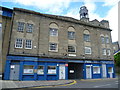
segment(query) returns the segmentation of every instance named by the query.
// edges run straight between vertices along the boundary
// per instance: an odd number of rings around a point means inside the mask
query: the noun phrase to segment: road
[[[77,83],[72,85],[65,86],[61,86],[49,87],[50,88],[118,88],[118,79],[106,79],[102,80],[76,80]],[[48,88],[48,87],[47,86],[47,88]]]
[[[100,90],[98,89],[102,90],[100,89],[105,90],[102,88],[106,88],[106,90],[119,90],[118,87],[119,86],[120,86],[119,82],[117,78],[113,78],[115,79],[103,79],[89,80],[74,80],[77,82],[73,84],[69,84],[57,86],[50,86],[38,87],[24,88],[19,89],[21,88],[18,89],[19,90],[46,90],[50,88],[52,89],[50,90],[54,90],[55,89],[56,90],[58,87],[58,90],[62,90],[59,88],[67,88],[65,89],[69,88],[71,90],[73,88],[75,90],[76,87],[78,89],[76,90],[80,90],[83,89],[84,90],[85,87],[86,88],[94,88],[96,90]],[[12,90],[16,90],[16,89],[12,89]],[[93,89],[89,89],[91,90]],[[110,89],[107,89],[108,88]]]

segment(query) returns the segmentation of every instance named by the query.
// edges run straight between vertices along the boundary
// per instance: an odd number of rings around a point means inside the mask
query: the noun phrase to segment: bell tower
[[[80,15],[80,20],[83,21],[88,22],[89,21],[88,10],[86,7],[87,6],[82,6],[80,9],[79,13]]]

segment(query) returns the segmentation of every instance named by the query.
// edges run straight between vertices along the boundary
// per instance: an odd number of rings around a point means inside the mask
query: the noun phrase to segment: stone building
[[[4,79],[7,80],[48,80],[71,79],[84,79],[107,78],[114,78],[115,76],[114,70],[113,53],[112,43],[111,36],[111,31],[112,31],[109,27],[109,22],[103,19],[100,23],[98,20],[89,21],[88,12],[87,8],[84,6],[80,8],[80,20],[79,20],[69,17],[54,15],[43,14],[38,12],[28,10],[19,8],[14,8],[13,11],[12,18],[11,22],[12,22],[11,26],[9,42],[9,47],[8,49],[6,63],[4,73]]]
[[[119,51],[120,47],[118,42],[114,42],[112,43],[113,47],[113,52],[114,54]]]
[[[9,41],[10,34],[11,26],[12,12],[13,10],[3,7],[0,7],[0,74],[4,73],[4,68],[6,61],[6,57],[8,53]]]

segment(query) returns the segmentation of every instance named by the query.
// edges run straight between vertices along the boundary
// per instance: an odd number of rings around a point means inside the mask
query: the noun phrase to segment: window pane
[[[32,32],[33,28],[33,24],[29,24],[28,22],[27,27],[27,32]]]
[[[34,66],[32,65],[24,65],[24,68],[23,73],[26,74],[33,74],[33,72],[34,68],[33,70]]]
[[[24,28],[24,22],[18,22],[18,30],[19,32],[23,32]]]
[[[98,66],[93,66],[93,73],[95,74],[99,74],[100,72],[100,67]]]
[[[37,73],[38,74],[44,74],[44,66],[38,66]]]
[[[109,48],[107,51],[108,56],[112,55],[111,54],[111,50]]]
[[[91,47],[85,47],[85,54],[91,54]]]
[[[88,34],[84,34],[84,41],[90,41],[90,35]]]
[[[109,43],[109,39],[110,38],[106,37],[106,43]]]
[[[56,66],[48,66],[48,74],[56,74]]]
[[[50,36],[58,36],[58,30],[56,29],[50,28]]]
[[[68,46],[68,52],[76,52],[75,46]]]
[[[72,39],[70,40],[75,39],[75,32],[68,32],[68,39]]]
[[[105,40],[103,36],[101,37],[101,41],[104,45],[105,41]]]
[[[102,51],[103,55],[106,55],[106,49],[103,49]]]
[[[16,39],[15,46],[17,48],[22,48],[23,44],[23,40],[21,39]]]
[[[113,73],[113,68],[112,67],[108,67],[108,71],[109,73]]]
[[[50,43],[49,48],[51,49],[49,50],[56,51],[57,49],[57,43]]]
[[[24,48],[31,49],[32,49],[32,41],[30,40],[26,40],[26,47]]]

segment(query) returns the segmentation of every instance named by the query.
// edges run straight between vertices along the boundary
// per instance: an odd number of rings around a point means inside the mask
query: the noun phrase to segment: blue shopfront
[[[114,65],[113,61],[99,61],[77,60],[59,59],[42,58],[34,57],[15,56],[7,56],[6,64],[5,68],[4,77],[5,80],[55,80],[66,79],[64,80],[71,79],[87,79],[104,78],[114,78],[115,76],[114,69]]]

